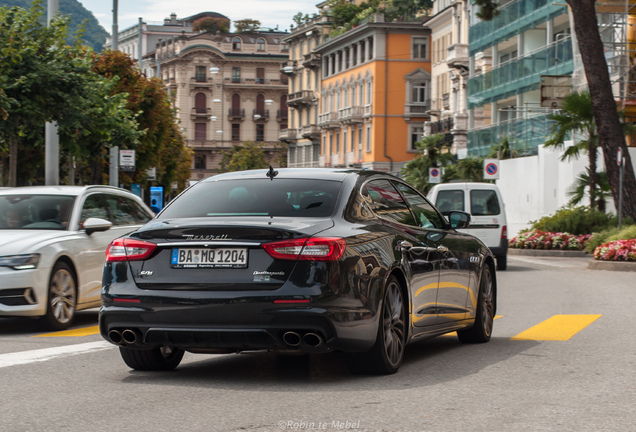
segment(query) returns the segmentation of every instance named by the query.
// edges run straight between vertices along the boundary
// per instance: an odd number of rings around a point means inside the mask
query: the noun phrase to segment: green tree
[[[518,156],[518,152],[514,149],[512,144],[508,136],[504,136],[501,141],[498,145],[493,145],[490,150],[489,158],[497,158],[501,160],[507,159],[514,158]]]
[[[581,153],[587,152],[588,158],[588,172],[590,208],[594,210],[597,208],[596,202],[597,182],[597,151],[599,139],[596,128],[590,93],[587,91],[571,93],[563,99],[563,105],[561,110],[555,114],[548,116],[554,123],[549,137],[545,143],[545,147],[554,147],[562,149],[564,145],[564,140],[568,137],[573,136],[577,133],[581,135],[582,139],[578,139],[575,144],[565,149],[561,161],[579,157]]]
[[[126,54],[119,51],[105,51],[95,59],[94,69],[98,74],[114,80],[115,84],[112,90],[112,95],[126,95],[126,109],[134,114],[140,132],[137,140],[133,143],[136,151],[136,171],[132,173],[122,173],[119,180],[127,186],[133,183],[143,183],[147,182],[146,170],[155,167],[157,171],[157,183],[169,191],[173,182],[178,182],[178,189],[183,189],[190,174],[191,154],[178,127],[176,111],[171,106],[169,97],[161,80],[157,78],[147,78],[136,68],[136,62]],[[131,144],[130,139],[115,143],[126,148],[126,143]]]
[[[193,22],[193,31],[202,31],[215,34],[217,30],[223,33],[228,32],[230,27],[230,23],[229,19],[208,17],[204,17],[197,20]]]
[[[568,205],[573,207],[581,203],[586,194],[586,190],[588,189],[590,184],[589,175],[589,167],[587,167],[585,173],[581,173],[576,179],[574,183],[570,186],[566,193],[570,198]],[[597,205],[597,209],[602,212],[606,210],[605,206],[607,198],[611,197],[611,191],[606,171],[597,172],[596,174],[595,190],[589,195],[594,195]]]
[[[34,181],[32,177],[34,168],[41,167],[43,158],[37,156],[43,154],[43,131],[45,122],[57,122],[62,134],[70,135],[71,127],[88,107],[95,107],[101,116],[116,111],[120,120],[127,119],[126,113],[117,111],[121,108],[120,98],[108,99],[105,92],[109,84],[91,71],[90,51],[80,45],[80,34],[76,35],[74,46],[65,45],[68,32],[69,17],[58,15],[53,19],[48,27],[44,24],[42,2],[37,0],[29,10],[17,7],[0,8],[0,83],[6,96],[5,103],[7,115],[5,120],[0,121],[0,141],[3,145],[2,151],[8,158],[8,185],[18,186],[18,169],[27,176],[20,178],[21,184]],[[127,136],[130,122],[121,121],[114,124],[111,134],[120,132]],[[65,149],[66,141],[60,136],[61,154]],[[19,158],[21,153],[28,159]],[[37,162],[32,164],[31,158]]]
[[[229,172],[265,168],[269,167],[269,163],[266,161],[265,154],[261,147],[252,141],[246,141],[239,145],[234,145],[232,149],[224,151],[222,156],[219,172]]]
[[[454,158],[447,144],[444,140],[444,134],[434,134],[423,138],[414,145],[423,152],[412,160],[405,164],[402,170],[402,175],[406,181],[413,185],[418,190],[423,193],[427,193],[431,186],[428,181],[429,175],[429,169],[435,167],[441,168],[452,165]]]
[[[252,33],[257,31],[257,29],[261,27],[261,23],[259,20],[247,19],[239,20],[233,22],[237,33]]]

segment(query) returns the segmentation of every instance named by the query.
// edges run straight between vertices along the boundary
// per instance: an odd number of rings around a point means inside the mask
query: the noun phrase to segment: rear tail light
[[[507,226],[503,226],[501,234],[501,239],[507,239]]]
[[[339,259],[343,254],[346,246],[345,240],[341,238],[300,238],[298,239],[288,240],[269,243],[262,245],[266,252],[276,259],[291,260],[335,261]]]
[[[113,240],[106,250],[106,262],[125,261],[131,261],[144,260],[153,252],[156,247],[156,244],[148,242],[126,238],[121,238]]]

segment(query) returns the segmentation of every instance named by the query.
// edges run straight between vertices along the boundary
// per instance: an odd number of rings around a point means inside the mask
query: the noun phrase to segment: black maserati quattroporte
[[[469,214],[452,210],[446,220],[419,192],[401,180],[385,173],[347,169],[268,169],[216,175],[189,187],[146,225],[127,236],[113,241],[107,250],[99,321],[102,337],[119,346],[122,358],[130,368],[142,370],[165,370],[177,367],[185,353],[230,353],[250,350],[291,351],[319,353],[343,351],[351,369],[358,372],[388,374],[398,371],[407,343],[454,331],[462,342],[477,343],[490,340],[496,306],[496,281],[493,255],[479,239],[455,230],[469,225]]]

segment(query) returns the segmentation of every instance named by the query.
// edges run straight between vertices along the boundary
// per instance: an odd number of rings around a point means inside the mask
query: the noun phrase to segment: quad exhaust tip
[[[299,346],[301,342],[301,337],[299,333],[291,331],[289,331],[283,334],[283,341],[288,345],[294,347]]]

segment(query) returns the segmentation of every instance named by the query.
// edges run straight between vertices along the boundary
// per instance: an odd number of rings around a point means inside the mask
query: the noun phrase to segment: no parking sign
[[[485,179],[494,180],[499,179],[499,159],[484,159],[484,171],[483,178]]]
[[[437,168],[429,168],[429,183],[441,183],[441,169]]]

